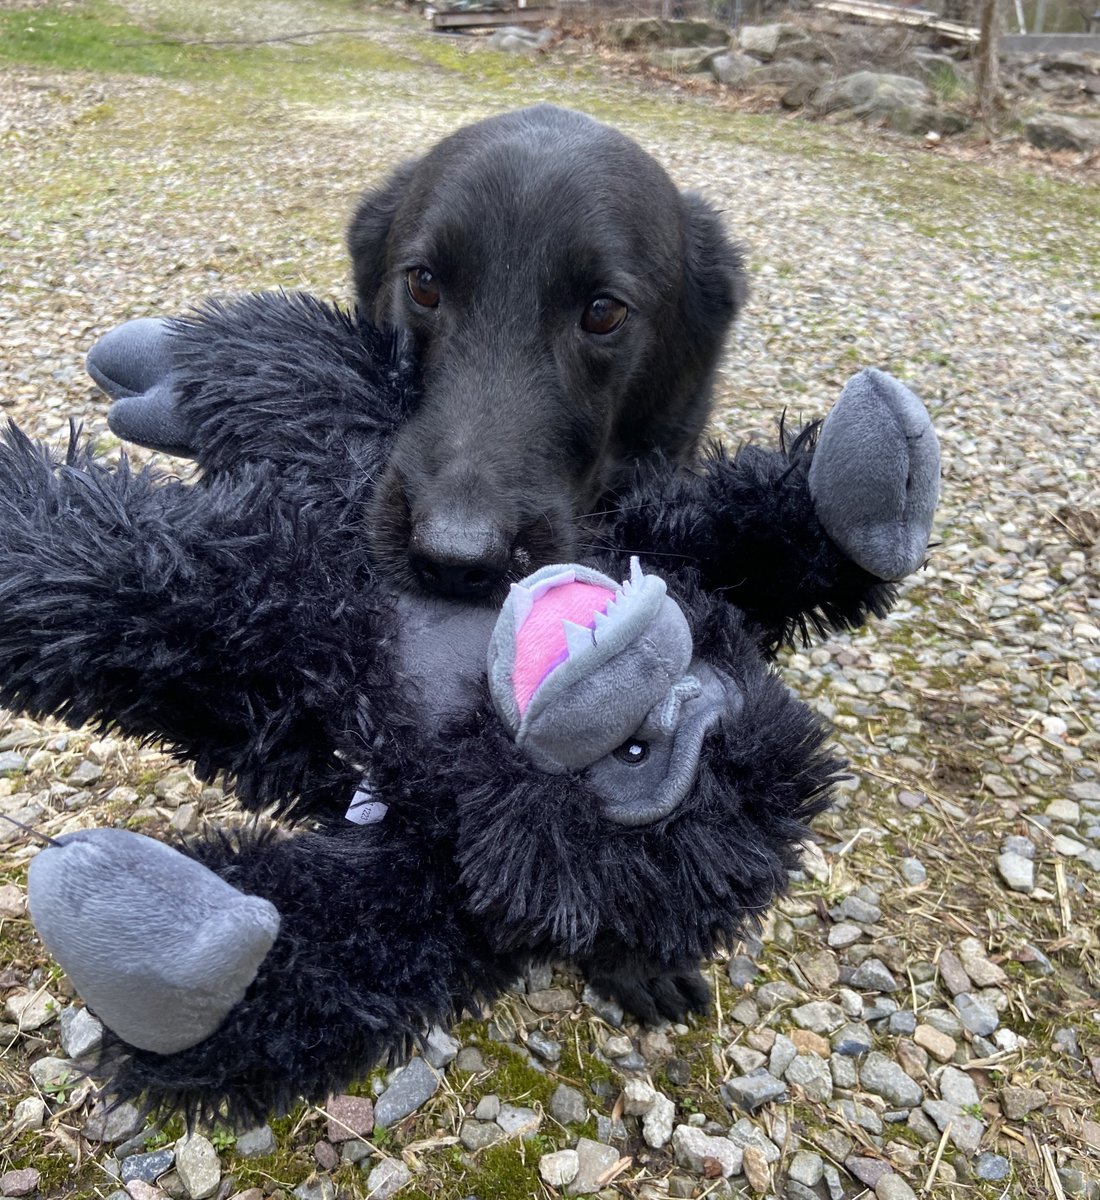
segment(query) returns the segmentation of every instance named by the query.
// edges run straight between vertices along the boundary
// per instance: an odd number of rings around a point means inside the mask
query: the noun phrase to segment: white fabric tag
[[[345,815],[346,819],[354,823],[363,825],[381,822],[388,812],[388,805],[382,802],[374,800],[374,791],[369,779],[364,778],[355,793]]]

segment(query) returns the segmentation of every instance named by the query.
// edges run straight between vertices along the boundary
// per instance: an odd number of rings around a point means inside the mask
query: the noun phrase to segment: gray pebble
[[[913,1034],[917,1025],[917,1019],[916,1014],[908,1010],[900,1010],[889,1017],[888,1029],[890,1033],[899,1036],[908,1036]]]
[[[601,1114],[596,1117],[596,1129],[597,1141],[607,1145],[617,1141],[622,1142],[627,1138],[628,1132],[622,1120],[614,1118]]]
[[[991,1005],[969,993],[959,993],[954,1001],[962,1026],[971,1033],[987,1036],[999,1026],[999,1016]]]
[[[791,1039],[784,1034],[780,1033],[775,1036],[769,1059],[768,1068],[771,1074],[777,1078],[782,1078],[791,1063],[797,1055],[798,1051]],[[743,1073],[749,1074],[753,1068],[746,1070],[742,1067]]]
[[[962,1108],[980,1103],[980,1099],[977,1089],[968,1073],[948,1065],[938,1075],[938,1085],[941,1099]]]
[[[106,1109],[101,1101],[96,1103],[81,1132],[88,1140],[109,1143],[121,1142],[132,1136],[142,1129],[144,1124],[141,1114],[133,1104],[125,1103]]]
[[[1029,894],[1035,887],[1035,863],[1030,859],[1010,852],[1000,854],[997,859],[997,870],[1005,884],[1012,890]]]
[[[371,1170],[367,1179],[367,1194],[374,1200],[390,1200],[398,1191],[412,1180],[412,1172],[401,1159],[384,1159]]]
[[[891,1173],[880,1178],[874,1188],[876,1200],[916,1200],[915,1194],[907,1182],[899,1174]]]
[[[899,985],[893,975],[881,960],[874,958],[868,958],[857,967],[850,982],[852,986],[862,991],[892,992],[897,990]]]
[[[175,1155],[171,1148],[165,1148],[154,1152],[133,1155],[124,1159],[120,1165],[120,1177],[124,1184],[136,1180],[152,1184],[162,1175],[172,1167]]]
[[[927,871],[920,859],[913,857],[902,858],[899,864],[899,869],[906,882],[911,886],[918,886],[927,880]]]
[[[847,1022],[833,1034],[831,1041],[832,1050],[836,1053],[851,1056],[858,1056],[869,1052],[873,1046],[873,1038],[869,1028],[861,1022]]]
[[[560,1059],[562,1052],[562,1043],[558,1042],[535,1030],[528,1035],[527,1044],[528,1049],[545,1061],[551,1063],[556,1062]]]
[[[732,1078],[722,1085],[721,1091],[730,1107],[736,1106],[753,1113],[764,1104],[786,1096],[786,1086],[767,1071],[762,1070],[746,1075]]]
[[[68,1007],[59,1016],[59,1029],[62,1048],[69,1059],[78,1060],[96,1054],[102,1045],[104,1030],[103,1024],[85,1008]]]
[[[201,1134],[194,1134],[180,1140],[175,1147],[175,1169],[192,1200],[205,1200],[216,1192],[221,1179],[221,1164],[217,1153],[211,1142]]]
[[[860,1067],[860,1081],[863,1088],[898,1106],[911,1108],[921,1104],[923,1094],[920,1085],[905,1073],[897,1062],[878,1052],[870,1052]]]
[[[729,962],[727,972],[730,983],[736,987],[745,987],[754,981],[761,971],[749,956],[739,954],[732,957]]]
[[[22,773],[26,767],[26,760],[23,755],[14,751],[0,752],[0,777],[10,775]]]
[[[476,1106],[473,1114],[474,1118],[480,1121],[496,1121],[501,1109],[501,1103],[499,1097],[493,1093],[489,1093],[481,1097]]]
[[[580,1091],[562,1083],[554,1092],[550,1101],[550,1112],[554,1119],[564,1125],[584,1123],[588,1116],[588,1108],[584,1097]]]
[[[496,1123],[508,1137],[528,1137],[537,1132],[541,1122],[541,1117],[534,1109],[505,1103],[500,1105],[500,1110],[496,1118]]]
[[[785,1076],[787,1082],[798,1085],[810,1100],[824,1102],[832,1099],[833,1089],[832,1076],[827,1062],[815,1054],[797,1055],[787,1069]]]
[[[461,1044],[445,1030],[439,1026],[433,1026],[428,1033],[423,1053],[428,1062],[433,1068],[441,1069],[455,1060],[461,1048]]]
[[[976,1178],[983,1181],[998,1182],[1007,1178],[1010,1170],[1010,1163],[1006,1157],[992,1152],[987,1151],[978,1155],[974,1165],[974,1173]]]
[[[97,782],[103,775],[103,766],[83,759],[68,776],[66,782],[72,786],[83,787]]]
[[[472,1074],[479,1073],[485,1070],[485,1063],[481,1051],[475,1047],[464,1047],[456,1056],[454,1064],[457,1069]]]
[[[858,1072],[854,1060],[851,1056],[835,1053],[830,1056],[829,1063],[834,1085],[840,1088],[855,1088],[858,1083]]]
[[[422,1057],[414,1057],[391,1085],[379,1097],[375,1105],[375,1123],[384,1127],[392,1124],[413,1112],[433,1096],[439,1085],[439,1077]]]
[[[568,1185],[566,1190],[568,1195],[583,1195],[596,1192],[598,1186],[597,1181],[618,1162],[620,1152],[616,1148],[583,1137],[578,1140],[576,1148],[578,1159],[578,1171],[572,1182]],[[490,1196],[482,1200],[493,1200]]]
[[[461,1143],[467,1150],[474,1152],[484,1149],[505,1139],[505,1132],[493,1121],[480,1121],[473,1119],[468,1119],[462,1122],[459,1132],[459,1139]]]
[[[727,1134],[728,1138],[743,1149],[751,1147],[761,1152],[766,1163],[770,1165],[779,1161],[781,1154],[779,1147],[766,1136],[762,1130],[747,1118],[741,1117],[730,1129]]]
[[[273,1131],[269,1125],[264,1124],[245,1131],[237,1139],[234,1147],[235,1155],[247,1159],[267,1156],[275,1152],[277,1148],[277,1144]]]
[[[876,924],[881,918],[881,908],[875,903],[869,902],[855,893],[844,898],[840,905],[830,913],[836,920],[848,920],[860,925]]]
[[[922,1106],[924,1113],[931,1118],[941,1132],[950,1125],[948,1136],[952,1144],[965,1153],[972,1154],[976,1152],[986,1128],[982,1121],[961,1111],[956,1105],[940,1100],[925,1100]]]
[[[824,1035],[834,1032],[845,1024],[845,1013],[840,1006],[828,1001],[813,1001],[791,1010],[791,1017],[800,1028]]]

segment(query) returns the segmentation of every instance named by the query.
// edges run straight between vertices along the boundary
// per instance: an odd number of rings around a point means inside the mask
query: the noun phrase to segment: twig
[[[953,1123],[949,1120],[944,1128],[934,1157],[922,1188],[922,1195],[928,1194],[934,1182],[937,1171],[945,1150],[948,1137]]]
[[[1052,1189],[1057,1200],[1066,1200],[1065,1194],[1049,1146],[1045,1144],[1040,1147],[1041,1156],[1049,1178]]]
[[[1063,860],[1059,857],[1054,862],[1056,886],[1059,905],[1059,912],[1064,933],[1068,934],[1072,921],[1072,916],[1066,884],[1064,864]]]

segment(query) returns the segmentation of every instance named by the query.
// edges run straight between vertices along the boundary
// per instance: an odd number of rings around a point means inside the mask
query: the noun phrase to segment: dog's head
[[[399,433],[377,489],[369,522],[379,561],[403,582],[446,594],[499,597],[503,582],[573,554],[573,522],[590,508],[620,466],[658,450],[678,458],[693,447],[706,420],[710,379],[727,329],[745,297],[741,260],[714,212],[700,198],[680,193],[656,161],[623,135],[578,113],[542,105],[462,128],[363,198],[348,231],[358,302],[376,321],[409,331],[419,351],[423,371],[421,403]]]

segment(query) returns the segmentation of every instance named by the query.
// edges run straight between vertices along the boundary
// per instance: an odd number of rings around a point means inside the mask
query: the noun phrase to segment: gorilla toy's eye
[[[628,310],[626,304],[611,296],[599,296],[592,300],[582,314],[581,325],[586,332],[599,335],[607,335],[619,329],[627,318]]]
[[[636,765],[643,763],[647,758],[649,753],[649,743],[636,739],[630,739],[614,751],[614,757],[625,764]]]
[[[406,285],[410,296],[417,305],[427,308],[434,308],[438,306],[440,301],[440,289],[438,281],[431,271],[423,267],[414,267],[406,273]]]

